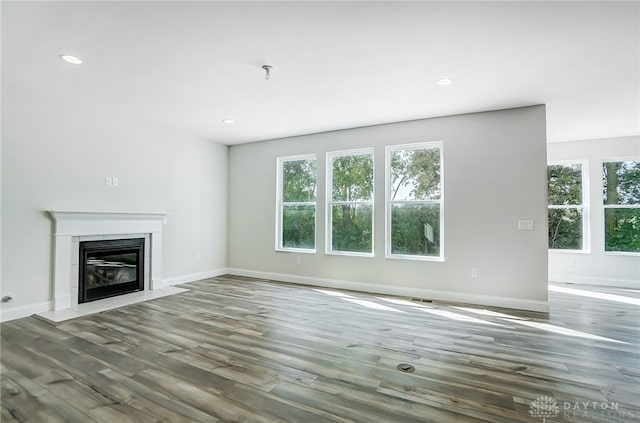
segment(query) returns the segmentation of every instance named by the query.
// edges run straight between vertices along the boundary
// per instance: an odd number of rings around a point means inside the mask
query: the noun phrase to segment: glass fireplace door
[[[144,257],[144,238],[135,239],[100,241],[88,241],[80,243],[80,254],[79,303],[87,302],[132,292],[144,289],[144,273],[143,269]]]

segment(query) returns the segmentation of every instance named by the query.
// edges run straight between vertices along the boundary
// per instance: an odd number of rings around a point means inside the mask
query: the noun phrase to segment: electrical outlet
[[[119,178],[117,177],[113,177],[113,185],[114,187],[119,186]]]
[[[302,264],[302,259],[299,257],[297,257],[296,260],[296,264],[297,266],[301,266]]]
[[[569,266],[573,268],[577,267],[576,266],[576,260],[575,258],[571,258],[569,261]]]
[[[195,256],[196,260],[201,260],[201,254],[199,251]]]
[[[470,272],[471,278],[478,278],[478,269],[476,268],[472,268]]]

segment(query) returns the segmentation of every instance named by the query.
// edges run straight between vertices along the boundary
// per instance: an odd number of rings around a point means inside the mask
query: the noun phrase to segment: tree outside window
[[[612,252],[640,253],[640,160],[628,160],[626,161],[607,161],[603,163],[603,194],[605,229],[605,251]]]
[[[386,150],[387,170],[387,257],[434,259],[442,259],[442,221],[443,195],[442,172],[442,142],[433,142],[394,146],[388,146]]]
[[[303,156],[284,157],[278,159],[277,214],[277,221],[276,250],[294,250],[315,252],[316,191],[316,155],[305,155]]]
[[[560,250],[583,250],[585,246],[586,223],[585,214],[585,197],[586,191],[584,187],[586,168],[586,163],[572,162],[574,163],[552,164],[547,166],[548,194],[548,229],[549,249]]]
[[[327,153],[327,186],[331,188],[327,194],[328,208],[328,232],[327,253],[359,255],[373,255],[373,205],[374,171],[373,149]]]

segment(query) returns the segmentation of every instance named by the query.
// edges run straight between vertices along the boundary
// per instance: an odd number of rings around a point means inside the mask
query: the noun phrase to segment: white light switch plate
[[[519,220],[518,223],[518,229],[521,230],[533,230],[534,228],[534,221],[532,220]]]

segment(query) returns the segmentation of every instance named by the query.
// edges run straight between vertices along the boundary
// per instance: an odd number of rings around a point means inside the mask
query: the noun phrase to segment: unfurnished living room
[[[400,1],[1,1],[1,139],[0,422],[184,422],[438,422],[640,422],[640,2]]]

